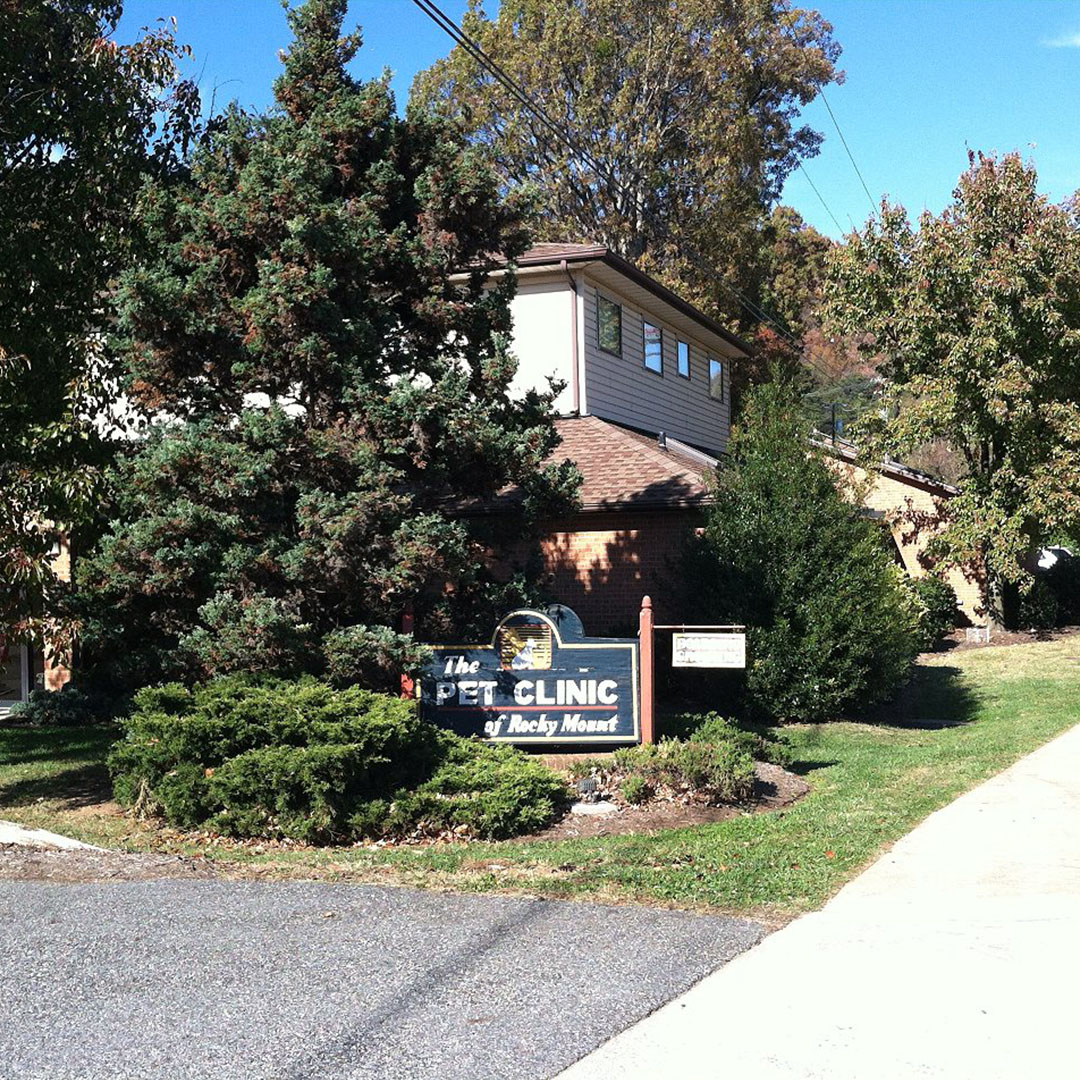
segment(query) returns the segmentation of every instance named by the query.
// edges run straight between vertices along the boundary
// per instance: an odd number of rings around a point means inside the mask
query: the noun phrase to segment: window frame
[[[679,377],[689,381],[691,380],[691,347],[689,342],[676,338],[676,373]],[[685,373],[681,370],[681,350],[685,350],[686,368]]]
[[[662,327],[647,320],[643,314],[641,319],[642,325],[643,369],[662,378],[664,374],[664,332]],[[647,329],[655,332],[657,336],[656,343],[659,347],[658,357],[659,361],[659,369],[649,365],[648,348],[649,343]]]
[[[708,359],[709,370],[708,387],[708,392],[711,399],[721,402],[725,402],[724,379],[725,375],[724,366],[724,361],[709,354]],[[719,393],[714,392],[714,366],[719,368]]]
[[[623,313],[622,304],[597,291],[597,312],[596,316],[597,330],[597,346],[600,351],[622,358],[623,353]],[[603,341],[602,332],[601,305],[608,304],[615,309],[617,316],[618,349],[614,350],[606,346]]]

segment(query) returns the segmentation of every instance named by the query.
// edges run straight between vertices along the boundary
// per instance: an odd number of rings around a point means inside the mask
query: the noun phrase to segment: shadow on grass
[[[784,767],[787,771],[800,776],[805,776],[817,770],[834,766],[840,763],[836,760],[797,760],[784,765]]]
[[[975,719],[978,709],[977,697],[964,682],[959,668],[950,666],[919,667],[909,683],[904,686],[893,700],[878,707],[861,720],[869,724],[925,730],[939,730],[968,724]]]
[[[54,772],[47,776],[19,780],[0,786],[0,806],[28,806],[40,800],[61,802],[66,809],[76,809],[110,800],[112,796],[112,787],[108,771],[103,762]]]
[[[39,761],[65,761],[104,758],[112,744],[120,735],[119,729],[111,725],[71,727],[26,727],[4,724],[0,729],[0,766]]]

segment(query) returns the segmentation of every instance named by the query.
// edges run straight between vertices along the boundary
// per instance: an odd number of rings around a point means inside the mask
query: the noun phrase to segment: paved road
[[[549,1077],[759,940],[764,931],[754,923],[673,912],[508,898],[457,896],[367,886],[189,881],[72,885],[0,881],[0,1076],[5,1080],[115,1080],[146,1077],[281,1080],[407,1080],[523,1080]]]
[[[566,1071],[564,1080],[653,1080],[657,1077],[706,1080],[736,1077],[751,1080],[1007,1080],[1077,1076],[1077,980],[1080,969],[1080,725],[930,817],[820,911],[802,917]]]

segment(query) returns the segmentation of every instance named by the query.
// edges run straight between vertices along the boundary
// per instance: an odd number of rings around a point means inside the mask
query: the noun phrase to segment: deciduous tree
[[[941,437],[964,458],[966,475],[959,481],[961,494],[948,503],[948,527],[934,547],[934,554],[980,573],[988,583],[988,603],[999,614],[1003,586],[1025,582],[1031,550],[1046,537],[1075,530],[1080,522],[1080,235],[1075,202],[1055,206],[1038,193],[1036,169],[1014,153],[1000,158],[973,154],[948,207],[937,217],[925,212],[914,227],[902,207],[883,203],[880,218],[839,248],[832,258],[827,300],[830,323],[844,332],[869,331],[866,347],[886,355],[888,417],[869,416],[862,437],[869,454],[902,453]]]
[[[0,271],[0,633],[23,640],[40,641],[47,631],[54,645],[71,623],[58,615],[63,591],[54,571],[52,556],[57,535],[80,525],[96,497],[101,461],[100,428],[93,423],[110,405],[105,340],[111,314],[108,289],[129,251],[131,202],[146,173],[172,169],[199,107],[194,87],[177,81],[177,62],[183,52],[168,25],[148,32],[128,46],[113,39],[122,4],[106,0],[0,0],[0,235],[4,240]]]
[[[481,0],[471,0],[462,27],[581,149],[570,149],[461,46],[416,78],[413,100],[448,108],[490,153],[505,183],[513,187],[534,186],[542,239],[599,241],[635,260],[710,310],[745,316],[724,286],[749,287],[760,239],[757,233],[797,161],[815,155],[822,136],[798,122],[798,110],[838,75],[835,65],[839,52],[828,23],[816,13],[775,0],[505,0],[494,18],[487,18]],[[703,255],[716,270],[704,269],[686,255],[691,250]]]

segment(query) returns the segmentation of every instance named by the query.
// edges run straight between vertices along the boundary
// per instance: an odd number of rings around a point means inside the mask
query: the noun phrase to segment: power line
[[[639,214],[668,239],[674,239],[665,225],[650,212],[639,204],[635,193],[630,192],[599,163],[588,150],[582,147],[565,126],[552,119],[540,104],[510,76],[432,0],[413,0],[414,4],[442,29],[477,62],[489,71],[494,78],[550,132],[577,155],[608,187],[630,198]],[[755,318],[767,324],[792,347],[801,351],[802,345],[784,325],[736,288],[723,282],[716,268],[691,248],[687,248],[679,242],[683,254],[700,269],[714,277],[717,284],[731,295]],[[827,378],[829,374],[811,359],[806,358],[808,364]],[[843,231],[837,222],[838,231]]]
[[[841,129],[822,88],[819,93],[840,138],[848,157],[861,184],[871,206],[871,213],[876,215],[878,207],[872,196]]]
[[[840,233],[843,234],[843,228],[820,192],[810,177],[802,162],[798,161],[798,167],[803,174],[805,178]]]

